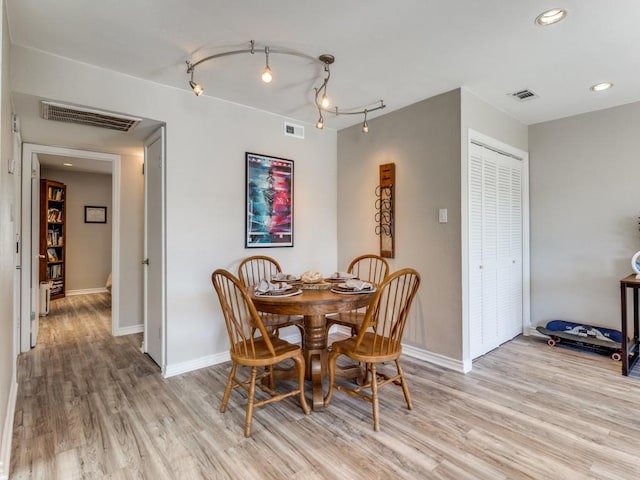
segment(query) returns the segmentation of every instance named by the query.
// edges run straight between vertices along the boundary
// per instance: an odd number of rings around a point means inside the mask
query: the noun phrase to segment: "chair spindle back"
[[[377,255],[371,254],[366,254],[353,259],[347,268],[347,272],[356,275],[360,280],[370,282],[379,285],[389,273],[389,264],[385,259]]]
[[[276,274],[281,272],[281,268],[278,262],[273,258],[266,256],[252,256],[244,259],[240,264],[238,270],[238,275],[241,282],[244,287],[247,288],[252,285],[256,285],[263,279],[270,281]]]
[[[258,338],[254,338],[255,329],[260,330],[261,340],[265,342],[270,353],[275,357],[275,351],[260,317],[251,299],[239,280],[231,273],[223,269],[217,269],[212,274],[212,282],[218,296],[224,317],[229,337],[231,352],[239,356],[256,358],[256,352],[255,343]]]
[[[390,355],[399,351],[401,347],[401,342],[409,311],[418,289],[420,282],[420,275],[415,269],[405,268],[390,274],[380,285],[367,311],[356,341],[355,349],[357,350],[362,342],[367,330],[372,326],[375,336],[370,354],[385,355]]]

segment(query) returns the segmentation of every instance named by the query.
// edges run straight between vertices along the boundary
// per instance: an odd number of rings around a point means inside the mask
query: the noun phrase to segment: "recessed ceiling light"
[[[63,163],[63,166],[70,167],[74,166],[73,165],[72,163]]]
[[[609,82],[603,82],[594,85],[590,87],[591,90],[595,92],[603,91],[609,89],[613,86],[613,83]]]
[[[565,18],[568,12],[564,9],[559,8],[555,8],[546,11],[542,13],[536,18],[535,23],[539,25],[544,26],[550,25],[558,22]]]

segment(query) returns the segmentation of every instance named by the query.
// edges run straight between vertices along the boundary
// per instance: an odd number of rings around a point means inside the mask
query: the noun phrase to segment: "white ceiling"
[[[388,109],[370,114],[371,118],[461,86],[527,125],[640,100],[640,49],[640,1],[636,0],[482,0],[328,0],[313,3],[296,0],[252,0],[236,1],[210,0],[98,2],[82,0],[6,0],[11,42],[189,91],[185,60],[196,61],[210,54],[247,47],[252,38],[259,44],[291,49],[314,56],[329,52],[335,56],[328,93],[340,108],[365,107],[384,99]],[[261,84],[258,76],[265,62],[263,53],[226,57],[202,64],[196,71],[196,80],[204,86],[206,94],[309,122],[315,122],[317,114],[312,104],[314,85],[320,84],[321,68],[312,62],[295,57],[272,54],[269,61],[275,77],[271,85]],[[540,12],[553,7],[567,8],[568,16],[562,23],[546,27],[535,26],[534,19]],[[326,126],[339,129],[363,121],[360,116],[327,117]],[[506,94],[525,88],[535,91],[541,98],[520,103]],[[604,81],[614,82],[614,89],[598,93],[590,92],[589,86]]]

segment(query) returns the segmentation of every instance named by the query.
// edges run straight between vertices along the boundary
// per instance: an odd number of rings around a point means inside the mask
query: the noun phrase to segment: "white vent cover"
[[[523,89],[516,92],[508,94],[509,95],[519,101],[526,101],[531,100],[535,98],[539,98],[539,95],[529,89]]]
[[[42,101],[42,115],[44,119],[97,127],[125,132],[129,132],[141,122],[141,119],[86,108],[46,101]]]
[[[284,122],[284,135],[290,136],[301,139],[304,139],[304,126],[298,125],[293,124],[288,122]]]

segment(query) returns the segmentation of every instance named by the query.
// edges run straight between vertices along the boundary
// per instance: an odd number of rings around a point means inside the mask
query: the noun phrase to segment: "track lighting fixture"
[[[192,89],[193,93],[197,96],[201,96],[204,91],[204,88],[200,85],[194,81],[193,77],[194,73],[193,69],[191,69],[191,77],[189,81],[189,84]],[[187,66],[191,67],[189,62],[187,62]]]
[[[264,83],[269,83],[272,81],[273,77],[272,72],[269,66],[269,47],[267,46],[265,47],[266,65],[264,69],[261,74],[261,78]]]
[[[380,104],[373,108],[362,108],[340,109],[336,105],[332,110],[328,109],[331,103],[327,93],[327,87],[331,76],[330,65],[334,63],[335,57],[329,54],[323,54],[318,57],[314,57],[303,53],[288,49],[274,48],[265,45],[264,49],[265,55],[265,67],[261,73],[261,78],[264,83],[270,83],[273,79],[273,73],[269,65],[269,57],[272,53],[296,56],[304,58],[320,64],[323,68],[325,75],[319,87],[314,88],[315,94],[315,104],[319,117],[315,125],[319,129],[324,129],[324,119],[323,112],[330,113],[336,116],[343,115],[364,115],[364,121],[362,125],[362,132],[368,133],[367,113],[385,108],[384,100],[380,100]],[[227,56],[249,53],[254,55],[256,46],[255,42],[251,39],[249,48],[222,52],[205,57],[193,63],[187,60],[187,74],[190,74],[189,84],[196,96],[200,96],[204,92],[204,88],[199,84],[194,81],[194,72],[196,67],[202,63]]]

